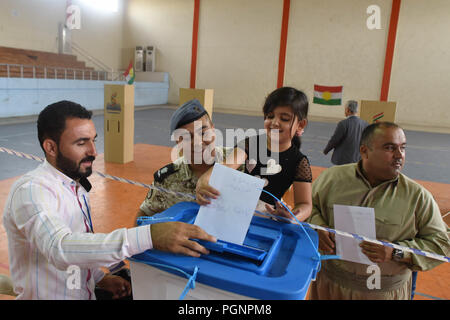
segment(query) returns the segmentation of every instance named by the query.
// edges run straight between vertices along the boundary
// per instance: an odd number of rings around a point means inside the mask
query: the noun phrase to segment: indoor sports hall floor
[[[170,106],[154,106],[135,110],[135,134],[134,161],[123,165],[104,162],[103,114],[94,116],[94,120],[98,134],[97,147],[99,155],[94,163],[94,170],[149,184],[153,181],[153,172],[169,162],[172,143],[170,139],[168,126],[170,117],[175,107]],[[438,203],[445,222],[450,225],[450,200],[450,134],[413,131],[405,130],[408,143],[404,173],[426,187],[433,195]],[[133,226],[136,213],[147,192],[144,188],[102,178],[94,174],[89,178],[92,184],[91,199],[93,224],[96,232],[109,232],[117,228]],[[330,166],[331,153],[326,156],[321,152],[335,129],[336,123],[318,122],[310,121],[302,139],[302,152],[307,155],[312,166],[314,179],[326,168]],[[0,146],[43,157],[37,138],[35,119],[30,122],[0,125]],[[450,263],[444,263],[429,272],[419,272],[415,299],[450,299]],[[33,160],[20,159],[5,153],[0,153],[0,217],[3,213],[3,209],[11,186],[19,176],[39,165]],[[225,129],[243,128],[244,130],[250,128],[261,129],[264,122],[261,117],[213,113],[214,126],[225,135]],[[9,274],[6,233],[1,222],[0,224],[0,274]],[[13,299],[9,296],[0,295],[0,299]],[[290,203],[291,195],[287,195],[286,200]]]

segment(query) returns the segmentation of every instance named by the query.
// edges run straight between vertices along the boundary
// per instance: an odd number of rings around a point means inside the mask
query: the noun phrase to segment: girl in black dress
[[[294,197],[294,208],[289,208],[296,216],[298,220],[303,221],[311,214],[312,207],[311,190],[312,174],[308,159],[300,150],[301,142],[300,138],[307,124],[308,106],[308,101],[306,96],[303,92],[291,87],[281,87],[269,94],[263,106],[265,134],[248,137],[237,145],[231,157],[235,159],[227,159],[225,164],[236,169],[245,162],[245,172],[254,176],[258,176],[266,181],[264,189],[280,199],[292,185]],[[258,211],[265,211],[275,215],[290,218],[291,214],[279,203],[266,193],[262,191],[257,208]],[[219,195],[218,191],[211,187],[208,183],[211,170],[199,179],[196,190],[197,202],[201,204],[209,204],[209,198],[215,198]]]

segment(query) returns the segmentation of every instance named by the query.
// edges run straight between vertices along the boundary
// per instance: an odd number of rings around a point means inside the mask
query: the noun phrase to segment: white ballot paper
[[[335,229],[338,230],[356,234],[372,239],[376,239],[375,218],[374,208],[360,207],[356,206],[334,205],[334,219]],[[336,234],[336,254],[341,256],[342,261],[343,260],[370,265],[375,263],[371,262],[365,254],[363,254],[359,244],[361,241],[353,238],[342,236]]]
[[[238,244],[243,244],[255,209],[264,184],[264,180],[252,176],[216,163],[213,169],[209,184],[220,192],[220,196],[216,199],[212,199],[210,204],[206,206],[201,206],[198,213],[194,224],[199,226],[207,232],[220,240]]]

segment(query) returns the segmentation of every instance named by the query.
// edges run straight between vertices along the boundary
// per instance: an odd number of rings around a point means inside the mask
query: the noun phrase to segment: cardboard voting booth
[[[315,278],[320,266],[316,250],[312,245],[318,247],[318,233],[306,226],[304,231],[299,225],[279,222],[253,215],[243,246],[220,240],[215,243],[200,241],[202,245],[209,249],[210,253],[197,258],[154,250],[148,250],[129,259],[134,300],[161,299],[179,299],[188,281],[186,275],[192,275],[197,270],[194,289],[190,290],[184,298],[189,299],[304,299],[311,281]],[[138,218],[137,224],[141,225],[173,221],[193,223],[198,213],[199,205],[194,202],[181,202],[154,216]]]
[[[180,95],[179,103],[180,107],[183,103],[193,99],[198,99],[208,113],[208,114],[212,120],[213,105],[213,101],[214,89],[196,89],[184,88],[180,88],[179,97]]]
[[[124,163],[133,161],[134,157],[134,85],[117,85],[105,84],[104,89],[104,156],[105,162]]]
[[[377,122],[381,122],[386,121],[391,122],[395,122],[396,108],[396,102],[374,101],[366,100],[362,100],[360,110],[360,118],[366,121],[370,124]]]

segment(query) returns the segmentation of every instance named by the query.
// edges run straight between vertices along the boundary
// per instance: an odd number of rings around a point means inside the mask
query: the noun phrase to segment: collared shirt
[[[126,258],[152,248],[152,243],[149,226],[126,229],[118,229],[108,234],[93,234],[90,218],[89,193],[90,185],[86,179],[80,179],[81,184],[71,179],[46,161],[37,168],[21,177],[12,187],[4,210],[3,221],[7,233],[10,271],[14,286],[14,291],[18,294],[17,299],[75,299],[79,300],[95,299],[95,284],[103,278],[104,274],[99,268],[112,266]]]
[[[414,181],[400,173],[397,178],[372,187],[365,177],[361,170],[361,161],[357,163],[332,167],[324,171],[314,182],[312,188],[313,206],[312,213],[308,221],[313,224],[334,228],[333,204],[371,207],[375,209],[376,238],[391,242],[395,242],[402,246],[418,249],[448,256],[450,252],[450,240],[438,206],[430,192]],[[412,265],[391,261],[378,264],[382,275],[392,275],[406,273],[407,269],[424,271],[432,268],[443,262],[416,254],[404,253],[412,258]],[[323,266],[337,268],[360,275],[367,275],[367,266],[360,264],[339,260],[324,261]]]
[[[198,178],[193,172],[186,160],[182,155],[172,163],[167,165],[155,172],[152,185],[173,191],[195,196],[195,191]],[[190,197],[176,196],[172,194],[152,189],[150,189],[146,197],[140,207],[140,210],[150,217],[155,214],[165,210],[177,203],[182,201],[195,202],[193,198]],[[233,151],[233,148],[219,147],[215,147],[215,161],[221,163],[225,160],[228,154]],[[239,169],[241,171],[245,170],[243,164]]]

